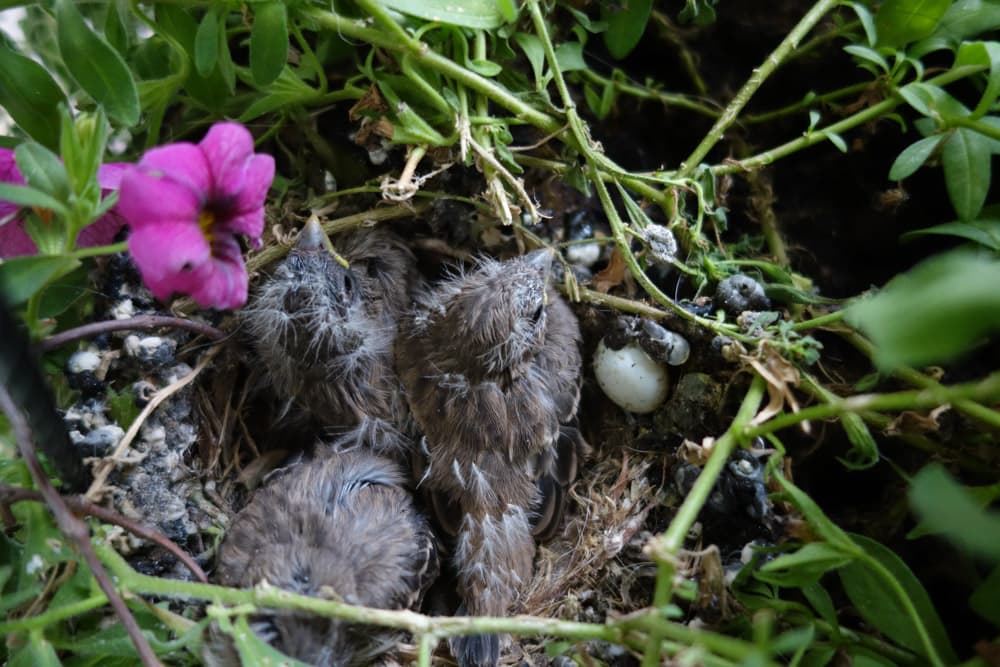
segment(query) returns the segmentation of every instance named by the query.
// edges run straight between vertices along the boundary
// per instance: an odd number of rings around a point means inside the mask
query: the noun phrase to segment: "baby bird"
[[[335,453],[281,470],[235,518],[220,548],[216,577],[220,584],[235,587],[251,587],[265,581],[278,588],[306,595],[339,599],[354,604],[389,609],[415,608],[438,571],[437,547],[426,519],[415,509],[412,497],[403,486],[404,475],[396,463],[363,450]],[[253,619],[251,626],[258,635],[289,656],[318,667],[345,667],[371,664],[374,657],[392,647],[394,632],[301,613],[275,612]],[[236,664],[231,650],[218,641],[209,643],[208,664]]]
[[[566,486],[575,478],[577,457],[586,452],[586,445],[570,425],[577,410],[581,361],[578,323],[570,309],[548,282],[553,254],[544,249],[504,262],[483,258],[472,272],[453,277],[424,295],[396,342],[396,363],[415,421],[424,434],[425,461],[420,484],[439,523],[455,540],[453,558],[462,605],[458,613],[473,615],[506,615],[532,574],[536,535],[552,534],[560,521]],[[499,659],[499,636],[460,637],[452,645],[460,666],[495,666]]]
[[[308,221],[296,246],[261,285],[243,312],[243,321],[261,363],[264,383],[283,402],[283,411],[311,431],[318,430],[333,438],[333,446],[366,445],[380,453],[397,454],[409,444],[399,428],[407,412],[392,361],[398,318],[411,304],[410,290],[419,282],[414,256],[398,236],[379,227],[339,235],[334,241],[349,266],[342,265],[316,219]]]

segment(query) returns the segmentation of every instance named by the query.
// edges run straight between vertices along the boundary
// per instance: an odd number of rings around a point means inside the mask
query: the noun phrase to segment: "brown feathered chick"
[[[314,218],[306,225],[296,246],[256,291],[243,313],[243,322],[260,361],[263,383],[284,405],[283,412],[308,427],[334,437],[334,445],[366,445],[381,453],[396,453],[410,442],[398,431],[406,410],[391,360],[399,315],[411,305],[410,290],[418,283],[414,257],[398,236],[380,228],[366,229],[339,235],[334,240],[338,251],[350,266],[345,268],[334,254],[332,245]]]
[[[270,585],[300,594],[338,599],[354,604],[389,609],[415,608],[438,571],[437,549],[426,519],[415,508],[410,494],[403,486],[403,474],[396,463],[361,450],[332,454],[279,471],[235,518],[220,548],[216,579],[223,585],[245,588],[267,581]],[[276,613],[253,619],[253,631],[287,655],[319,667],[342,667],[371,664],[373,657],[393,646],[393,632],[295,612]],[[211,664],[233,664],[232,651],[216,641],[207,657]]]
[[[547,283],[553,254],[543,249],[505,262],[484,259],[470,272],[453,277],[421,298],[421,304],[403,327],[396,345],[396,362],[415,420],[424,434],[426,460],[420,483],[441,526],[455,538],[453,557],[462,604],[461,613],[471,615],[505,615],[530,579],[535,551],[534,533],[549,533],[559,522],[565,485],[575,476],[576,459],[586,446],[569,424],[573,421],[579,397],[580,351],[578,322],[568,306]],[[461,666],[495,665],[500,657],[498,636],[474,636],[457,639],[452,647]]]

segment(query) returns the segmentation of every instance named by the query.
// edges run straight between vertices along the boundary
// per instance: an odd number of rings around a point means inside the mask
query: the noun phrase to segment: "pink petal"
[[[225,230],[230,233],[241,233],[247,235],[255,248],[260,248],[260,237],[263,231],[265,219],[264,211],[263,207],[259,207],[255,210],[228,217],[222,223]]]
[[[189,293],[198,286],[200,279],[198,275],[205,264],[211,261],[211,254],[208,242],[196,224],[162,221],[158,224],[133,227],[129,240],[129,249],[133,259],[141,274],[144,282],[158,299],[165,299],[175,292]]]
[[[202,282],[191,291],[192,298],[203,307],[213,307],[221,309],[238,308],[246,302],[248,278],[239,245],[232,237],[220,239],[212,244],[213,258],[207,265],[208,269],[202,276]]]
[[[23,228],[23,220],[14,219],[0,225],[0,258],[7,258],[26,255],[32,255],[37,253],[36,245]],[[4,218],[3,208],[5,204],[0,201],[0,219]]]
[[[77,247],[92,247],[112,244],[120,229],[125,225],[125,219],[113,210],[81,230],[77,238]]]
[[[103,191],[114,191],[120,188],[121,179],[128,170],[136,166],[130,163],[108,163],[100,166],[97,175],[99,183]]]
[[[17,167],[15,159],[15,153],[13,149],[4,148],[0,148],[0,182],[22,185],[25,183],[22,175]]]
[[[141,169],[127,170],[122,179],[119,197],[116,209],[127,221],[134,231],[144,227],[163,224],[186,223],[198,231],[198,219],[202,203],[197,194],[188,187],[167,177],[157,177]]]
[[[138,166],[147,173],[153,175],[162,175],[163,180],[169,180],[185,185],[203,201],[208,197],[212,187],[212,169],[201,149],[194,144],[183,142],[152,149],[146,152],[141,159]]]
[[[262,207],[274,178],[275,166],[273,157],[267,154],[254,154],[248,162],[244,180],[234,205],[233,210],[238,213],[248,212]]]
[[[249,161],[253,154],[253,138],[249,131],[241,124],[230,122],[221,122],[213,125],[199,145],[211,170],[214,185],[213,199],[228,199],[238,194],[243,185]]]

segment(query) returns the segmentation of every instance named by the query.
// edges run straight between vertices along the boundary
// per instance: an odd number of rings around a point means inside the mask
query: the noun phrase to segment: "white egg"
[[[602,339],[595,353],[593,365],[598,383],[607,396],[620,407],[634,413],[650,413],[662,404],[666,397],[668,386],[668,378],[666,368],[660,363],[654,360],[636,344],[630,344],[619,350],[610,350]]]

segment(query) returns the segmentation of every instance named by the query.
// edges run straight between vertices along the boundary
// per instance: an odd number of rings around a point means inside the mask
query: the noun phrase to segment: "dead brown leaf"
[[[793,412],[798,412],[800,407],[791,388],[798,386],[800,379],[800,374],[796,367],[789,362],[770,346],[762,345],[760,349],[764,359],[746,356],[742,357],[767,383],[769,402],[752,420],[753,425],[762,424],[783,411],[787,405]],[[810,426],[807,421],[802,423],[802,428],[805,433],[810,433]]]
[[[625,278],[627,271],[627,265],[619,249],[616,247],[612,253],[607,266],[595,274],[593,280],[594,289],[599,292],[606,293],[612,288],[622,284]]]

